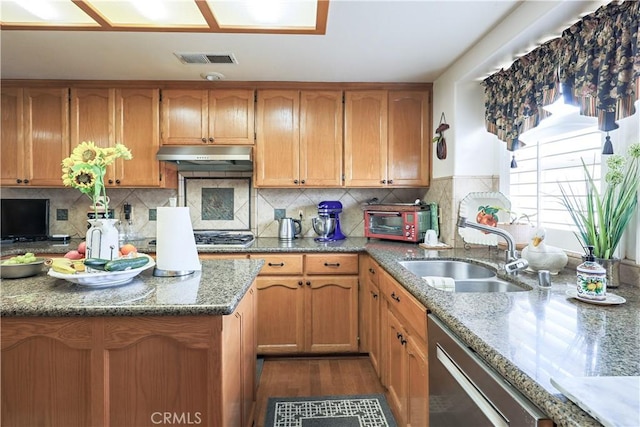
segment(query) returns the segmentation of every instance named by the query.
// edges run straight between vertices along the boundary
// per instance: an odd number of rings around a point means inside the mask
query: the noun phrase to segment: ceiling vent
[[[233,54],[216,54],[194,53],[174,53],[182,63],[187,64],[237,64],[237,60]]]

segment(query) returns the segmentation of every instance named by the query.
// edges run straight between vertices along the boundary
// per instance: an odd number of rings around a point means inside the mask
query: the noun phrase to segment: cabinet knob
[[[301,286],[303,286],[303,282],[302,281],[298,281],[298,285]]]
[[[16,179],[16,183],[20,184],[21,182],[22,184],[22,180],[20,179]]]
[[[382,185],[383,184],[386,184],[386,180],[381,180]]]
[[[201,142],[206,143],[207,141],[208,140],[204,137],[200,139],[203,141]]]
[[[296,179],[292,182],[294,182],[294,184],[298,184],[300,182]]]
[[[26,184],[28,184],[30,182],[29,179],[24,179],[23,183],[24,182]]]
[[[398,302],[400,302],[400,298],[394,293],[396,292],[392,292],[391,297],[393,299]]]
[[[210,142],[214,142],[214,138],[213,137],[209,137],[208,141]]]
[[[377,299],[378,298],[378,294],[374,294],[376,293],[372,294],[374,299]]]
[[[118,178],[115,182],[117,183],[115,184],[119,184],[117,185],[121,184],[121,182]]]
[[[374,269],[370,267],[369,270],[369,271],[371,274],[375,274],[375,270]]]
[[[393,180],[392,179],[388,181],[388,184],[393,184]]]
[[[306,181],[305,180],[301,180],[301,184],[305,184]]]
[[[309,281],[307,281],[306,284],[307,286],[311,286],[311,282]]]
[[[398,332],[397,333],[397,337],[398,339],[402,339],[402,334]]]
[[[407,341],[405,339],[402,338],[400,339],[401,345],[406,345]]]
[[[108,182],[109,184],[113,184],[115,182],[111,179],[109,179]]]

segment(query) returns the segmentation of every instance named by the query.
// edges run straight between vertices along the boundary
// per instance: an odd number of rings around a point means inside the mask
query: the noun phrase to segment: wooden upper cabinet
[[[264,90],[258,92],[257,103],[256,138],[255,185],[281,187],[298,186],[299,180],[300,136],[299,127],[299,117],[300,95],[298,90]]]
[[[3,88],[0,90],[1,98],[1,112],[2,118],[0,130],[0,185],[18,185],[23,184],[23,180],[31,178],[26,175],[25,168],[26,149],[24,141],[23,114],[24,116],[23,101],[24,94],[22,88]]]
[[[376,90],[372,91],[345,91],[345,123],[344,127],[345,141],[345,186],[350,187],[376,187],[386,184],[387,168],[387,118],[388,114],[387,91]]]
[[[343,133],[343,108],[341,91],[302,91],[300,105],[300,184],[308,186],[324,186],[337,187],[342,185]]]
[[[289,187],[337,187],[341,186],[343,140],[342,135],[343,122],[342,91],[311,91],[265,90],[258,92],[257,116],[256,167],[256,186]]]
[[[94,89],[75,89],[71,89],[71,140],[72,148],[84,141],[91,141],[100,147],[113,147],[117,143],[123,143],[132,153],[134,159],[128,160],[119,159],[107,169],[105,181],[106,186],[134,187],[165,187],[166,179],[162,172],[164,167],[155,157],[159,147],[159,89],[124,89],[102,88]]]
[[[62,186],[62,175],[61,164],[63,159],[69,156],[70,152],[69,135],[69,88],[46,89],[32,88],[25,88],[23,104],[24,108],[24,127],[25,183],[35,186]]]
[[[430,182],[431,168],[431,116],[429,91],[389,91],[388,160],[388,183],[395,186],[428,186]]]
[[[116,142],[122,143],[131,150],[134,159],[128,160],[116,159],[115,169],[117,173],[114,182],[108,181],[108,185],[119,185],[127,187],[172,187],[173,185],[167,178],[170,174],[165,163],[157,161],[156,156],[160,145],[159,130],[160,110],[158,89],[133,89],[116,89],[115,93],[116,119]]]
[[[162,126],[161,137],[163,145],[183,145],[206,144],[234,145],[253,144],[255,133],[254,119],[255,101],[254,91],[249,89],[209,90],[185,90],[171,89],[162,91]]]
[[[397,91],[374,90],[370,91],[345,91],[345,186],[350,187],[378,187],[382,186],[405,187],[428,186],[431,172],[430,111],[430,93],[426,91]]]

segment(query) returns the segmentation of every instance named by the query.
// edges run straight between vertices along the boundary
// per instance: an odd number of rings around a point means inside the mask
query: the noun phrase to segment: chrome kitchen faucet
[[[459,217],[457,225],[462,228],[471,228],[497,235],[505,239],[507,243],[506,258],[505,271],[509,274],[517,274],[519,270],[523,270],[529,266],[527,260],[518,257],[515,240],[512,235],[505,230],[499,228],[473,222],[469,222],[466,217]]]

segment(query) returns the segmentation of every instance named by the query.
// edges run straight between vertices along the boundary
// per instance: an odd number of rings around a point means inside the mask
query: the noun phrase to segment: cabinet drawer
[[[358,254],[306,254],[305,274],[358,274]]]
[[[303,254],[251,254],[249,258],[256,259],[264,259],[265,262],[260,272],[260,275],[285,275],[302,274],[303,270]]]
[[[388,302],[389,308],[406,320],[407,323],[425,342],[427,337],[427,325],[426,308],[410,294],[387,273],[383,272],[380,281],[380,289],[385,298]]]

